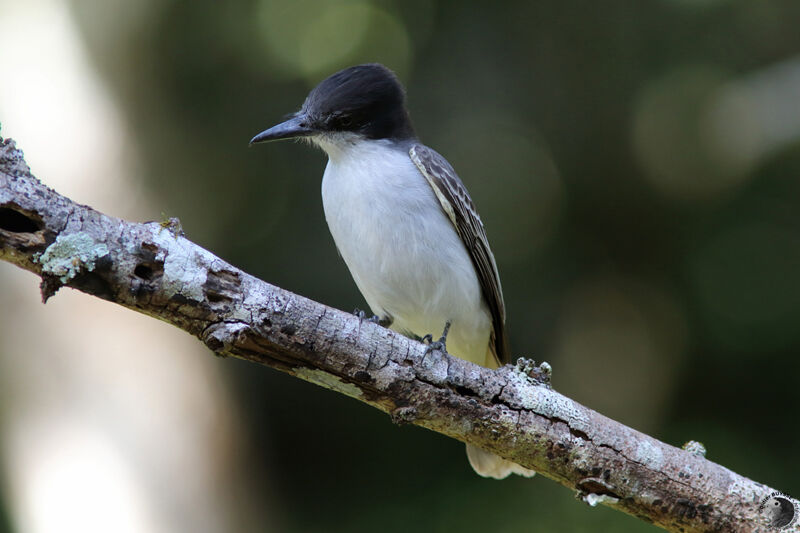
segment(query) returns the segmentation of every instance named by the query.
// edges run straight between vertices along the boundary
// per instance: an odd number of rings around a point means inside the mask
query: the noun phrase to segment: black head
[[[414,134],[406,108],[404,90],[394,73],[381,64],[364,64],[345,69],[334,74],[324,80],[310,92],[301,109],[288,120],[261,133],[251,140],[250,144],[274,140],[340,132],[348,132],[358,134],[370,139],[384,139],[405,140],[414,138]]]

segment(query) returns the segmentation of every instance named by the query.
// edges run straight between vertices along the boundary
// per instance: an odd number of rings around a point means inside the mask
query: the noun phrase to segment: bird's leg
[[[446,346],[446,341],[449,330],[452,323],[448,320],[445,324],[444,329],[441,336],[438,341],[433,341],[433,338],[431,334],[427,334],[422,337],[421,341],[427,345],[426,351],[426,355],[431,352],[435,350],[440,352],[447,353]]]
[[[393,318],[389,315],[381,317],[374,315],[368,318],[366,312],[357,308],[353,312],[354,315],[358,317],[361,321],[368,320],[368,321],[388,328],[393,322]]]

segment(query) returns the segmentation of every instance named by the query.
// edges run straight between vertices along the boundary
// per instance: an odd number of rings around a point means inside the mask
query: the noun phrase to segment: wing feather
[[[477,273],[484,298],[492,316],[493,329],[490,341],[490,346],[499,364],[509,363],[510,356],[505,328],[505,308],[497,266],[489,245],[483,224],[465,187],[447,160],[435,151],[421,144],[414,144],[409,151],[409,156],[430,185],[441,205],[444,212],[452,222],[467,250]]]

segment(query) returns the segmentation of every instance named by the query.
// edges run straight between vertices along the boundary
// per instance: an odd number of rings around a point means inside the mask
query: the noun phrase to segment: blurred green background
[[[470,190],[487,229],[503,280],[513,354],[551,362],[555,389],[604,414],[677,446],[690,439],[704,442],[711,461],[798,497],[800,476],[797,381],[800,365],[800,4],[795,0],[703,0],[480,2],[473,1],[167,0],[89,2],[76,0],[68,4],[92,64],[119,108],[138,159],[136,172],[159,204],[140,206],[158,220],[162,212],[181,219],[187,236],[237,266],[276,285],[344,310],[365,306],[327,231],[319,194],[325,154],[295,142],[247,148],[247,140],[300,106],[308,90],[325,76],[348,65],[378,60],[396,71],[406,85],[411,116],[421,140],[447,157]],[[252,475],[250,498],[270,500],[277,516],[262,523],[264,531],[653,531],[655,527],[606,508],[588,509],[567,490],[546,479],[488,481],[471,473],[461,444],[418,428],[396,427],[384,415],[355,401],[252,364],[227,359],[216,366],[228,376],[250,434],[246,461]]]

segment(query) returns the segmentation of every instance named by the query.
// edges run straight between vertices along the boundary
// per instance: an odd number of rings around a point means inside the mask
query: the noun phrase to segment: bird
[[[432,340],[431,332],[443,331],[442,338],[433,344],[455,356],[492,369],[510,361],[505,321],[505,306],[497,266],[482,222],[467,190],[448,160],[418,140],[407,109],[405,89],[392,70],[376,62],[348,67],[329,76],[310,91],[299,111],[289,115],[288,119],[252,137],[250,145],[284,139],[304,139],[321,148],[328,156],[321,187],[324,215],[338,250],[374,316],[373,320],[412,338]],[[529,477],[535,472],[469,444],[466,449],[470,464],[479,475],[500,480],[513,473]]]

